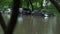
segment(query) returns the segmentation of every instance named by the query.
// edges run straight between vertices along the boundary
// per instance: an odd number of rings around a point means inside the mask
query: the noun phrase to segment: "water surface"
[[[24,15],[22,16],[21,14],[18,18],[18,21],[15,28],[13,33],[16,34],[60,34],[60,28],[59,30],[60,26],[59,28],[60,24],[60,17],[56,16],[52,17],[46,17],[36,16],[26,15],[28,16]],[[6,14],[3,14],[4,19],[6,23],[7,25],[10,18],[10,16]],[[3,34],[3,31],[0,25],[0,34]]]

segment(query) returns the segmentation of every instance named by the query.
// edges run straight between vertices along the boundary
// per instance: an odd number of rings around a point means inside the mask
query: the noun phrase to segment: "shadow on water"
[[[24,15],[20,15],[18,18],[18,21],[14,31],[14,34],[57,34],[57,30],[60,30],[59,29],[59,25],[57,21],[58,19],[57,18],[59,17],[45,17],[35,16],[27,15],[29,16]],[[4,18],[6,22],[9,21],[9,17],[10,19],[9,15],[4,15]],[[2,33],[3,34],[1,28],[0,29],[0,33]],[[59,31],[58,32],[58,34],[59,34]]]

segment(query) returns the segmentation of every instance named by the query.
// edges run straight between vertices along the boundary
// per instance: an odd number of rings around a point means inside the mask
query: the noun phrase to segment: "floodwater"
[[[19,17],[18,15],[18,20],[15,28],[13,33],[16,34],[60,34],[60,17],[59,16],[49,17],[44,17],[36,16],[26,15],[28,16],[24,15],[22,16],[21,14]],[[10,16],[6,14],[3,15],[3,16],[6,23],[7,25],[10,18]],[[3,31],[3,30],[0,25],[0,34],[4,34]]]

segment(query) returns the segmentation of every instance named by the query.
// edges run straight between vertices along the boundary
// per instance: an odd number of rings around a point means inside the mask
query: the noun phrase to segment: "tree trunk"
[[[3,18],[2,14],[0,12],[0,23],[2,28],[4,32],[5,33],[6,33],[6,29],[7,27]]]
[[[13,2],[12,13],[8,26],[7,30],[5,34],[13,34],[14,29],[16,25],[19,12],[19,8],[20,0],[13,0]]]
[[[50,0],[53,5],[55,6],[59,13],[60,13],[60,6],[57,1],[53,0]]]

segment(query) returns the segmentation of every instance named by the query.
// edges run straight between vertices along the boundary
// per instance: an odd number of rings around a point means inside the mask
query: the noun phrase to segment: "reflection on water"
[[[4,34],[2,29],[0,25],[0,34]]]
[[[40,16],[31,16],[31,15],[28,15],[26,16],[26,15],[24,15],[23,16],[21,15],[18,17],[18,21],[14,31],[14,34],[57,34],[56,32],[57,32],[58,29],[60,28],[57,25],[58,22],[57,22],[57,17],[40,17]],[[10,17],[7,16],[7,15],[4,15],[4,17],[8,17],[8,18],[5,18],[5,22],[6,20],[9,20]],[[2,31],[0,31],[0,34]],[[2,33],[2,34],[4,34]],[[1,30],[1,29],[0,29]],[[58,31],[59,32],[59,31]],[[59,33],[58,34],[59,34]]]

